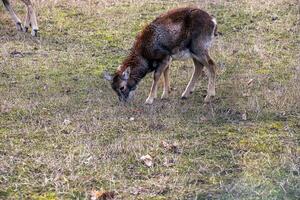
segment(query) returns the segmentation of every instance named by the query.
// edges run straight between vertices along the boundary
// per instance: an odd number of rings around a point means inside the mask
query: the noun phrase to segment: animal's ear
[[[110,81],[112,81],[113,78],[112,77],[107,71],[104,71],[103,75],[105,80]]]
[[[130,68],[128,67],[122,74],[122,79],[127,80],[129,79],[130,72]]]

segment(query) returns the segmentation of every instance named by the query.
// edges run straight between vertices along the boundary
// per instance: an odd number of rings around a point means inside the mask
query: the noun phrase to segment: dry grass
[[[41,33],[37,39],[25,34],[16,32],[7,13],[0,6],[0,190],[0,199],[89,199],[92,189],[114,191],[117,199],[284,199],[300,199],[299,165],[300,116],[299,11],[296,0],[240,1],[217,0],[213,1],[156,1],[95,0],[85,1],[36,1]],[[169,101],[157,100],[151,107],[143,104],[152,81],[149,75],[139,86],[135,100],[127,106],[119,105],[115,95],[101,75],[104,70],[113,71],[127,53],[137,32],[157,15],[171,8],[194,4],[199,5],[217,17],[221,34],[218,38],[211,53],[218,63],[217,98],[213,104],[205,105],[203,101],[207,82],[205,77],[199,84],[195,93],[186,102],[179,99],[180,95],[187,83],[192,71],[192,62],[173,62],[171,73],[173,90]],[[149,169],[140,161],[140,157],[148,154],[153,158],[154,166]],[[178,149],[174,152],[163,147],[162,142],[176,143]],[[21,4],[16,3],[16,11],[25,14]]]

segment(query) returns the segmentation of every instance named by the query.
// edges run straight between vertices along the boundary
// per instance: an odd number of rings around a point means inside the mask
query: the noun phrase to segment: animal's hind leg
[[[15,23],[17,28],[17,30],[22,31],[23,29],[23,27],[21,21],[16,14],[12,8],[8,0],[2,0],[5,7],[9,13],[10,13],[11,17]]]
[[[28,9],[27,7],[27,11],[24,24],[24,31],[27,32],[28,32],[28,30],[31,25],[30,18],[30,14]]]
[[[27,13],[28,17],[26,17],[26,21],[29,20],[29,24],[27,24],[27,26],[28,28],[30,23],[32,27],[32,30],[31,35],[33,36],[37,36],[38,28],[38,26],[35,12],[33,8],[32,4],[30,0],[22,0],[25,4],[27,7]]]
[[[207,95],[204,100],[206,102],[210,102],[212,98],[213,97],[214,97],[216,93],[215,90],[216,72],[216,68],[215,63],[209,55],[207,52],[205,62],[205,66],[207,67],[208,71],[208,88]]]
[[[30,18],[31,23],[32,27],[32,30],[31,35],[33,36],[37,36],[38,32],[38,26],[35,12],[34,11],[32,6],[30,6],[29,9],[29,13],[31,13]]]
[[[194,71],[192,76],[186,88],[181,97],[182,99],[186,99],[194,90],[196,82],[197,82],[198,78],[203,72],[203,64],[194,58],[193,57],[194,67]]]

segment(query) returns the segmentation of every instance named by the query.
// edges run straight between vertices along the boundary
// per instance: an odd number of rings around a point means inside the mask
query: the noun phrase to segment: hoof
[[[23,27],[22,23],[18,22],[17,24],[16,22],[16,27],[18,31],[23,31],[24,30]]]
[[[152,98],[147,98],[145,102],[146,105],[150,105],[153,104],[154,99]]]
[[[194,92],[190,91],[186,92],[186,90],[183,94],[182,92],[181,99],[186,99]]]
[[[24,31],[23,29],[24,32],[28,32],[29,27],[24,27]]]
[[[188,98],[185,96],[181,96],[182,101],[183,100],[186,100]]]
[[[204,100],[205,103],[210,103],[212,100],[213,102],[214,96],[206,96]]]
[[[38,30],[34,29],[33,29],[31,33],[31,34],[33,37],[37,37],[38,35]]]

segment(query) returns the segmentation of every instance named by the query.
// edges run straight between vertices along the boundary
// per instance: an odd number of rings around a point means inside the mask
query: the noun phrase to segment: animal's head
[[[104,75],[106,79],[110,81],[112,88],[117,94],[119,98],[119,100],[123,102],[127,102],[129,100],[133,97],[135,88],[136,88],[134,83],[131,82],[129,78],[130,76],[130,68],[127,68],[124,72],[120,73],[117,72],[114,76],[111,76],[107,74]]]

